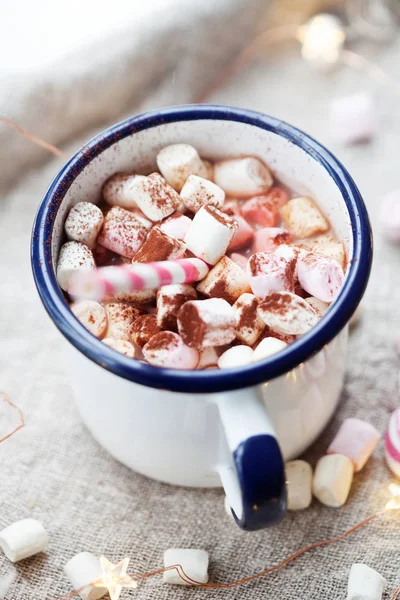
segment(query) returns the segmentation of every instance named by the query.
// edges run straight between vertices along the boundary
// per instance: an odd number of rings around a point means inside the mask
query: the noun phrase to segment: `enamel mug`
[[[89,142],[67,162],[48,189],[38,211],[32,236],[32,267],[39,295],[52,320],[68,341],[66,366],[81,417],[97,441],[118,460],[141,474],[174,485],[201,487],[224,486],[237,525],[246,530],[260,529],[281,519],[286,509],[284,461],[300,455],[323,430],[336,407],[343,382],[348,321],[362,298],[369,276],[372,254],[371,231],[365,207],[357,187],[341,163],[321,145],[299,130],[277,119],[247,110],[214,105],[188,105],[163,109],[134,116],[108,129]],[[162,147],[176,143],[188,143],[194,146],[202,157],[213,160],[244,155],[259,156],[279,179],[300,194],[314,197],[345,246],[348,260],[344,285],[337,299],[314,328],[276,355],[245,367],[223,370],[188,371],[159,368],[121,355],[91,335],[74,317],[56,280],[55,267],[60,246],[65,240],[63,228],[69,209],[80,200],[99,202],[103,182],[117,171],[148,173],[156,170],[156,155]]]

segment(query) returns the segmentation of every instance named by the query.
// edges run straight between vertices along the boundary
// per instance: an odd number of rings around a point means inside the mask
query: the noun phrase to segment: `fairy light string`
[[[4,392],[0,392],[0,398],[3,402],[14,410],[18,414],[19,420],[19,424],[11,431],[2,437],[0,437],[0,443],[1,443],[12,437],[16,433],[22,429],[25,425],[25,420],[24,415],[21,409],[14,404],[8,397],[8,395]]]

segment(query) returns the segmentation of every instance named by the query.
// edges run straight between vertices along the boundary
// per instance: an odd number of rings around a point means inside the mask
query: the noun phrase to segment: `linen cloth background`
[[[79,420],[70,388],[63,372],[60,335],[48,319],[34,289],[28,258],[30,231],[37,204],[62,161],[56,160],[24,176],[0,205],[1,357],[1,387],[26,413],[26,428],[0,446],[0,528],[29,515],[42,521],[50,534],[48,552],[16,564],[16,577],[5,596],[7,600],[48,600],[71,590],[61,568],[75,553],[86,550],[116,561],[128,555],[131,559],[130,571],[145,572],[162,566],[163,551],[172,546],[202,548],[210,552],[210,581],[229,581],[271,566],[312,541],[335,536],[385,504],[389,482],[393,480],[383,461],[382,442],[362,473],[356,475],[348,503],[343,509],[329,509],[314,501],[310,509],[300,513],[290,513],[278,527],[254,533],[241,532],[225,515],[222,490],[182,489],[161,484],[131,472],[106,454],[91,437]],[[353,175],[366,200],[375,227],[381,194],[399,186],[398,161],[399,118],[396,114],[398,99],[386,90],[378,90],[366,78],[342,69],[325,76],[315,72],[290,51],[254,65],[210,100],[263,110],[304,128],[336,152]],[[324,452],[343,418],[350,416],[365,418],[384,433],[392,407],[398,406],[398,359],[392,343],[399,330],[400,275],[398,267],[399,249],[385,244],[376,230],[374,267],[365,300],[362,322],[350,337],[347,374],[339,410],[323,435],[305,456],[314,463]],[[364,562],[381,572],[388,580],[387,596],[400,581],[398,559],[400,523],[394,512],[334,546],[311,552],[283,570],[242,587],[229,590],[201,590],[163,586],[161,578],[151,579],[133,591],[124,590],[120,598],[179,600],[200,598],[237,599],[247,597],[274,599],[345,598],[348,573],[352,562]],[[377,94],[382,125],[379,135],[371,144],[345,149],[336,146],[327,130],[327,106],[332,95],[358,90],[361,86]],[[397,77],[399,43],[374,54],[376,60]],[[0,579],[15,569],[0,553]],[[76,149],[82,140],[76,140],[67,150]]]

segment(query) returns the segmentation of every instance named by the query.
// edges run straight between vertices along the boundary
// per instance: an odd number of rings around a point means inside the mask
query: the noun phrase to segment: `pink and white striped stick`
[[[72,279],[68,292],[75,298],[89,300],[100,300],[106,297],[113,297],[118,294],[151,289],[157,289],[163,285],[195,282],[203,279],[209,271],[209,267],[203,260],[196,258],[183,259],[148,263],[134,263],[130,265],[123,265],[98,268],[91,271],[84,271],[76,273]]]

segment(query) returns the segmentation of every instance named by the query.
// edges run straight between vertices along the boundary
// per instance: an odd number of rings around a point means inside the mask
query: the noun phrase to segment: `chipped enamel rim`
[[[184,105],[139,114],[109,128],[91,140],[67,162],[51,184],[40,205],[34,224],[31,245],[31,257],[33,274],[40,297],[48,313],[63,335],[81,352],[100,366],[128,380],[150,387],[180,392],[209,393],[242,388],[263,383],[286,373],[310,357],[333,339],[348,322],[361,300],[369,278],[372,259],[372,234],[367,212],[360,193],[348,172],[332,154],[312,138],[296,128],[270,116],[248,110],[216,105]],[[93,336],[79,323],[70,310],[58,285],[54,271],[51,241],[56,214],[69,187],[80,172],[97,156],[107,148],[122,139],[139,131],[167,123],[200,119],[234,121],[252,125],[283,137],[299,147],[322,165],[338,186],[350,216],[353,232],[353,254],[345,281],[339,296],[328,312],[313,329],[278,354],[250,366],[226,370],[188,371],[156,367],[124,356],[111,349]]]

